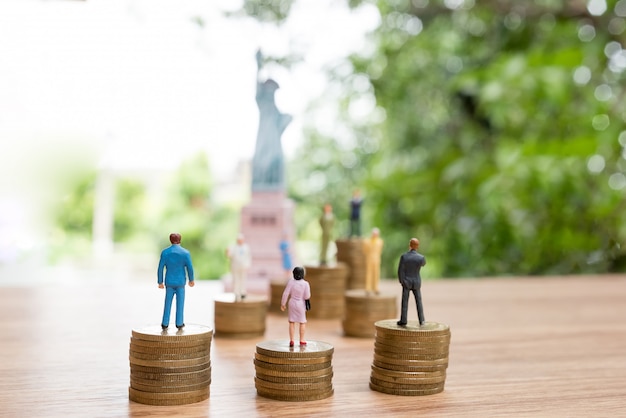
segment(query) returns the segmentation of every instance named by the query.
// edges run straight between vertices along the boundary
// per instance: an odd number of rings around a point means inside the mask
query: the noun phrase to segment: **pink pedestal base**
[[[294,210],[295,206],[293,202],[285,196],[285,192],[265,191],[253,191],[251,202],[242,208],[240,231],[244,234],[246,243],[250,246],[252,261],[248,277],[248,287],[252,289],[258,287],[256,281],[263,280],[266,292],[269,288],[269,280],[286,277],[282,265],[282,259],[279,245],[284,233],[289,243],[292,262],[293,267],[296,262],[294,251],[295,239]]]

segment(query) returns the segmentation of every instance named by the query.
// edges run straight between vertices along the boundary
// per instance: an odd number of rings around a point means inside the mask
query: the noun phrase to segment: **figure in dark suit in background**
[[[354,237],[352,236],[360,237],[361,233],[360,223],[361,211],[361,207],[363,200],[358,189],[354,191],[352,197],[350,201],[350,228],[349,237]]]
[[[420,270],[426,263],[425,257],[416,251],[419,247],[419,240],[416,238],[411,238],[409,245],[409,251],[403,254],[400,258],[398,269],[398,278],[403,289],[402,294],[401,317],[397,324],[403,326],[407,324],[407,315],[409,292],[413,292],[416,302],[419,322],[422,326],[425,322],[421,297],[421,281]]]
[[[185,287],[188,275],[189,278],[189,286],[194,287],[194,272],[189,251],[181,246],[181,235],[177,233],[171,233],[169,238],[172,245],[161,252],[158,270],[158,287],[162,289],[166,287],[166,293],[164,310],[162,322],[162,328],[167,329],[169,325],[171,306],[175,294],[176,297],[176,328],[181,329],[184,325],[184,314]]]

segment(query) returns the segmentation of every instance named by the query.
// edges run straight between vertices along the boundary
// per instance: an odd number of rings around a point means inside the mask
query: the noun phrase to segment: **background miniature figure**
[[[235,293],[236,301],[240,301],[244,299],[246,295],[246,282],[247,272],[251,264],[251,256],[249,247],[245,242],[243,234],[238,234],[236,244],[228,248],[227,255],[230,260],[230,266],[233,283],[233,292]]]
[[[412,291],[416,301],[418,315],[420,326],[425,322],[421,297],[421,278],[420,273],[421,267],[426,264],[426,260],[424,256],[416,251],[420,247],[418,238],[411,238],[409,245],[409,250],[400,257],[398,269],[398,278],[403,288],[402,294],[401,317],[397,324],[403,326],[407,324],[407,313],[409,292]]]
[[[167,329],[169,325],[172,300],[176,295],[176,326],[179,330],[184,327],[184,316],[185,286],[188,275],[190,288],[194,286],[194,273],[191,258],[189,251],[181,246],[181,235],[177,233],[172,233],[169,237],[171,246],[165,249],[161,253],[158,268],[158,288],[166,288],[166,293],[163,317],[162,320],[162,329]],[[165,276],[163,273],[165,268]]]
[[[353,192],[352,198],[350,201],[350,229],[349,236],[351,237],[355,236],[359,238],[361,234],[360,223],[360,217],[361,205],[363,200],[361,197],[360,192],[358,189]]]
[[[320,265],[325,266],[327,263],[327,253],[329,244],[332,238],[332,230],[335,222],[334,216],[331,205],[327,203],[324,206],[324,212],[320,218],[320,225],[322,229],[321,247],[320,256]]]
[[[365,289],[368,294],[372,292],[379,294],[380,267],[382,251],[384,243],[380,236],[380,232],[378,228],[373,228],[370,237],[363,240],[363,250],[365,258]]]
[[[306,326],[306,301],[310,299],[310,285],[304,278],[304,269],[301,267],[295,267],[293,270],[293,278],[289,280],[282,295],[281,304],[281,311],[285,311],[288,300],[288,312],[290,347],[294,347],[295,322],[299,323],[299,330],[300,346],[307,345],[304,337]]]
[[[289,244],[286,233],[283,233],[282,239],[279,244],[279,246],[281,253],[282,266],[285,273],[285,277],[288,278],[292,268],[292,263],[291,256],[289,248]]]

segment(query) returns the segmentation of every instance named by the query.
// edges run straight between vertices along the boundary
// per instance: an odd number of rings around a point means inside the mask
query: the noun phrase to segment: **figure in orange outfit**
[[[368,294],[373,292],[379,294],[380,267],[382,251],[384,243],[380,236],[380,232],[378,228],[373,228],[370,237],[363,240],[363,250],[365,257],[365,263],[366,267],[365,276],[365,289]]]

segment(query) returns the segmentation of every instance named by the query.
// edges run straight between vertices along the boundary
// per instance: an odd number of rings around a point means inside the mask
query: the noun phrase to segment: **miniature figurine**
[[[235,294],[236,301],[242,301],[246,296],[246,282],[247,272],[250,267],[251,261],[251,256],[249,247],[245,242],[244,235],[240,233],[237,237],[236,244],[227,249],[227,255],[230,260],[230,266],[233,283],[233,290]]]
[[[360,192],[357,188],[353,193],[352,199],[350,201],[350,228],[349,237],[354,237],[352,236],[360,237],[361,233],[360,224],[360,217],[361,205],[363,201],[360,195]]]
[[[365,258],[365,289],[368,294],[372,292],[379,294],[380,267],[382,251],[384,243],[380,236],[380,230],[377,228],[373,228],[369,239],[363,239],[363,250]]]
[[[400,257],[398,269],[398,278],[403,289],[402,294],[401,313],[401,317],[397,324],[404,327],[407,323],[407,313],[409,292],[413,292],[416,302],[418,315],[420,326],[424,324],[425,322],[421,297],[421,281],[420,270],[426,263],[425,257],[416,251],[419,247],[419,240],[416,238],[411,238],[409,244],[409,250]]]
[[[158,287],[162,289],[166,288],[166,293],[164,311],[161,325],[164,330],[168,328],[170,319],[170,315],[173,297],[176,296],[176,328],[181,329],[185,326],[184,321],[184,314],[185,286],[188,275],[190,288],[194,286],[194,273],[191,258],[189,251],[181,246],[181,235],[177,233],[172,233],[169,237],[171,246],[165,249],[161,253],[157,272],[158,278]],[[162,271],[165,269],[165,277]]]
[[[285,273],[285,277],[288,278],[292,268],[292,264],[291,257],[289,249],[289,243],[287,239],[286,233],[283,233],[283,236],[279,244],[279,247],[281,252],[282,266]]]
[[[324,212],[320,218],[320,225],[322,229],[321,245],[320,258],[320,265],[324,267],[327,263],[327,253],[329,244],[332,238],[332,231],[334,224],[334,216],[331,205],[327,203],[324,206]]]
[[[303,267],[295,267],[293,270],[293,279],[289,280],[282,295],[281,304],[281,311],[285,311],[288,300],[288,312],[290,347],[294,347],[295,322],[299,323],[299,328],[300,346],[305,346],[306,342],[304,338],[306,326],[306,311],[311,308],[309,300],[311,296],[309,283],[304,278],[305,273]]]
[[[275,93],[279,86],[273,79],[262,81],[260,75],[263,64],[263,57],[260,50],[256,53],[257,67],[257,81],[256,100],[259,111],[259,123],[255,151],[252,162],[252,190],[284,190],[284,160],[281,139],[282,134],[293,118],[289,115],[281,113],[278,109],[275,102]]]

